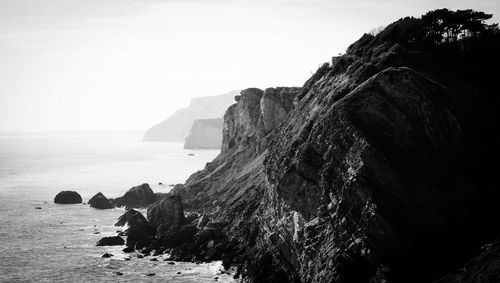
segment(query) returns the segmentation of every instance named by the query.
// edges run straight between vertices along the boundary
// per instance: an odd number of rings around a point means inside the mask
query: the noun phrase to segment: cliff
[[[498,31],[451,42],[428,42],[418,37],[422,22],[413,18],[406,18],[393,23],[376,36],[366,34],[348,48],[347,53],[322,66],[301,88],[245,89],[224,115],[222,150],[219,156],[189,178],[183,186],[177,186],[171,193],[181,195],[184,209],[202,214],[221,227],[231,243],[222,256],[224,265],[238,265],[238,274],[254,282],[429,282],[461,267],[500,232],[500,197],[495,178],[500,172],[497,126],[500,88],[496,82],[500,75],[500,37]],[[491,262],[491,270],[471,264],[475,277],[464,282],[478,282],[496,269],[499,256],[496,243],[491,251],[475,261]],[[452,278],[467,278],[465,273]]]
[[[222,135],[223,121],[222,117],[217,119],[198,119],[194,121],[189,133],[185,140],[184,147],[186,149],[220,149],[222,144]]]
[[[234,96],[240,92],[238,91],[233,91],[222,95],[193,98],[187,108],[183,108],[178,110],[166,120],[158,124],[147,130],[143,138],[144,141],[180,141],[184,142],[189,133],[194,121],[197,119],[203,119],[218,118],[222,117],[225,111],[233,102]]]

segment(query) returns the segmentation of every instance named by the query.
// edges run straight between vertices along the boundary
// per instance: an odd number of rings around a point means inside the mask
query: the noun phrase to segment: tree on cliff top
[[[405,46],[420,47],[428,47],[446,44],[455,44],[463,39],[470,38],[478,38],[492,35],[498,31],[498,24],[487,25],[485,21],[492,18],[492,15],[470,9],[453,11],[446,9],[437,9],[429,12],[419,18],[407,17],[401,19],[391,24],[377,35],[374,37],[375,41],[380,42],[390,41],[399,43]]]

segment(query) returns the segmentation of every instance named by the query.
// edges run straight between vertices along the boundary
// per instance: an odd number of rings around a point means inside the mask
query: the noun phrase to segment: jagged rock
[[[105,237],[99,240],[96,244],[96,246],[107,246],[120,245],[124,245],[125,243],[125,242],[122,237],[116,236],[112,236],[114,237]]]
[[[154,193],[148,184],[144,183],[144,184],[137,186],[133,187],[126,192],[123,196],[115,199],[115,204],[120,207],[124,206],[127,208],[141,208],[146,207],[155,201],[155,195]]]
[[[120,216],[115,226],[123,226],[128,223],[128,227],[125,231],[127,238],[126,245],[132,247],[136,247],[136,249],[141,249],[145,245],[152,241],[153,236],[155,232],[155,228],[150,226],[146,218],[139,212],[133,209],[130,209]],[[140,243],[139,248],[135,244]]]
[[[185,140],[184,147],[186,149],[220,149],[222,142],[222,135],[223,121],[222,117],[217,119],[198,119],[194,121],[189,133]]]
[[[200,229],[201,229],[206,226],[206,225],[210,220],[208,216],[206,215],[202,215],[199,219],[198,223],[197,224],[197,228]]]
[[[73,191],[62,191],[56,195],[54,199],[54,203],[63,204],[73,204],[82,203],[82,199],[80,195],[77,192]]]
[[[114,207],[110,201],[100,192],[99,192],[91,198],[88,202],[89,205],[94,208],[101,209],[109,209],[114,208]]]
[[[285,88],[281,87],[279,88],[269,88],[265,90],[262,97],[260,101],[261,118],[263,123],[263,127],[266,133],[272,130],[283,120],[284,120],[288,113],[291,109],[293,105],[293,101],[297,94],[299,94],[302,88]]]
[[[169,229],[173,224],[178,226],[184,224],[185,220],[181,197],[180,195],[175,195],[169,194],[161,200],[150,205],[147,210],[147,216],[150,226],[158,227],[158,231],[165,231]]]

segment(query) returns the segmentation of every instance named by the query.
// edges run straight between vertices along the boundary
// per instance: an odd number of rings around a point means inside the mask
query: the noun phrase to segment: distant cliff
[[[146,132],[143,138],[144,141],[185,141],[193,124],[196,119],[203,119],[218,118],[222,117],[227,108],[234,102],[234,96],[240,92],[238,91],[233,91],[222,95],[193,98],[188,107],[177,110],[174,114],[164,121],[154,126]]]
[[[184,146],[185,149],[220,149],[222,142],[222,135],[223,121],[222,117],[217,119],[198,119],[194,121],[190,131],[185,141]]]

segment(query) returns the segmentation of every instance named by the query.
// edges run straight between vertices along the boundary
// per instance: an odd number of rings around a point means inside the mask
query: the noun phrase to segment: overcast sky
[[[0,130],[33,131],[110,129],[145,129],[169,116],[176,109],[187,106],[191,97],[215,95],[249,87],[300,86],[322,62],[328,61],[331,56],[344,52],[348,45],[373,28],[387,24],[404,16],[418,16],[428,10],[445,7],[456,9],[472,8],[495,14],[494,22],[499,22],[500,6],[498,0],[407,0],[340,0],[124,0],[0,0]]]

